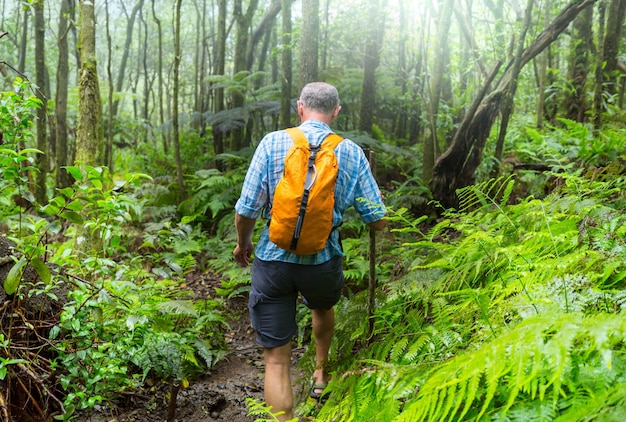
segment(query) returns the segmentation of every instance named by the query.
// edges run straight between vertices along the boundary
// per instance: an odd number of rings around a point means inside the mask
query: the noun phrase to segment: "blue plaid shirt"
[[[370,170],[369,164],[362,149],[352,141],[346,139],[334,149],[339,166],[335,190],[335,201],[333,215],[333,226],[337,227],[341,224],[344,213],[349,206],[354,206],[364,223],[368,224],[379,220],[385,216],[386,212],[378,186]],[[243,184],[241,195],[235,206],[236,212],[241,216],[255,219],[261,215],[264,219],[269,219],[275,188],[282,176],[286,154],[293,144],[292,138],[284,131],[276,131],[268,134],[262,139],[255,152]],[[333,230],[325,248],[316,254],[308,255],[297,255],[280,248],[270,241],[268,226],[265,225],[255,250],[255,257],[265,261],[278,261],[309,265],[321,264],[336,256],[343,256],[338,231]],[[331,131],[328,125],[319,121],[309,120],[299,126],[312,145],[319,145]]]

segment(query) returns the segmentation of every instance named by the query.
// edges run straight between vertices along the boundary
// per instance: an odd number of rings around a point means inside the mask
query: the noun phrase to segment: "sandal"
[[[325,383],[314,382],[312,385],[309,396],[311,398],[323,403],[327,400],[329,394],[324,392],[328,385],[329,384]]]

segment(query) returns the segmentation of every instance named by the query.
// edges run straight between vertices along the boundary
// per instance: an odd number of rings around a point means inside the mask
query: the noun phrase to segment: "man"
[[[297,330],[295,316],[298,293],[302,294],[305,304],[312,309],[312,325],[316,348],[316,367],[310,397],[320,398],[330,377],[324,366],[328,358],[329,349],[334,330],[334,306],[340,298],[343,285],[342,259],[343,255],[337,230],[333,230],[323,250],[311,255],[297,255],[280,248],[269,240],[268,228],[265,224],[256,249],[252,270],[252,284],[249,300],[249,308],[252,324],[257,333],[257,341],[264,349],[265,372],[264,389],[266,401],[274,413],[284,412],[278,419],[282,421],[293,418],[293,396],[290,377],[291,351],[291,339]],[[287,152],[293,144],[292,138],[283,130],[267,134],[257,147],[246,176],[240,197],[235,206],[236,213],[235,222],[238,237],[234,257],[237,264],[244,267],[248,265],[254,248],[251,239],[256,219],[263,211],[263,217],[268,218],[274,195],[275,188],[281,177]],[[383,218],[386,212],[379,189],[371,173],[368,162],[361,148],[347,138],[334,149],[338,164],[333,215],[333,228],[341,224],[343,214],[349,206],[354,206],[363,221],[375,230],[382,230],[387,222]],[[311,145],[319,145],[331,132],[330,125],[341,109],[336,88],[328,83],[315,82],[304,86],[297,104],[298,113],[301,118],[301,129]]]

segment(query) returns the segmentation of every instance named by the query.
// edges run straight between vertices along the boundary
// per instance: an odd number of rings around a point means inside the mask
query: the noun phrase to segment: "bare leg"
[[[285,421],[293,418],[293,396],[290,375],[291,353],[291,343],[286,345],[274,348],[268,348],[264,349],[265,370],[264,391],[266,403],[272,407],[272,413],[283,412],[285,413],[277,417],[279,421]]]
[[[314,379],[316,383],[326,384],[329,380],[329,375],[325,370],[325,364],[328,359],[329,351],[334,331],[334,326],[335,320],[334,313],[334,309],[327,310],[325,309],[312,309],[312,325],[316,346],[316,368],[313,374]],[[322,391],[316,391],[318,394]]]

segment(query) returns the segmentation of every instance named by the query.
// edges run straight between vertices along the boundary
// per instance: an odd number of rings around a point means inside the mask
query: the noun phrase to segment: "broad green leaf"
[[[183,218],[181,220],[181,224],[188,224],[194,222],[198,216],[199,215],[191,215],[189,216],[183,216]]]
[[[80,201],[72,201],[66,205],[66,209],[74,211],[80,211],[82,210],[84,206],[83,205]]]
[[[73,166],[67,166],[66,169],[75,180],[83,180],[84,176],[80,168]]]
[[[52,327],[49,333],[49,339],[52,340],[56,339],[60,333],[60,327],[57,325],[56,325]]]
[[[83,220],[81,216],[77,213],[72,211],[66,211],[62,213],[61,212],[61,217],[73,223],[78,224],[83,224]]]
[[[45,263],[40,259],[38,258],[34,258],[31,260],[31,264],[37,273],[40,278],[45,284],[49,284],[51,280],[51,274],[49,269]]]
[[[20,151],[21,154],[37,153],[42,154],[44,153],[40,150],[32,148],[26,148]]]
[[[59,190],[59,192],[63,195],[68,198],[72,197],[74,193],[74,189],[70,187],[62,189]]]
[[[4,289],[6,293],[10,295],[16,292],[22,277],[24,267],[27,261],[26,258],[21,258],[10,270],[4,282]]]
[[[47,215],[49,215],[49,216],[57,214],[59,211],[59,207],[52,203],[50,203],[45,206],[41,208],[41,211]]]

